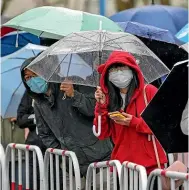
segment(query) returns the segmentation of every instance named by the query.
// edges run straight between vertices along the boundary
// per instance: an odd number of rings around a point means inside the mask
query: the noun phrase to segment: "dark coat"
[[[45,148],[40,138],[36,133],[36,124],[34,123],[34,119],[29,119],[28,117],[33,114],[34,114],[34,110],[32,106],[32,98],[27,94],[29,93],[25,92],[22,98],[19,106],[17,112],[17,122],[16,122],[19,127],[23,129],[25,128],[29,128],[29,132],[30,131],[26,140],[25,143],[30,145],[34,145],[38,146],[44,151]]]

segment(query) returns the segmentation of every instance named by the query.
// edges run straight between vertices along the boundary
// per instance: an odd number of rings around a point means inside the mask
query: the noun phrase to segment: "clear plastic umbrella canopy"
[[[145,80],[148,84],[170,72],[169,70],[157,56],[135,36],[127,33],[119,32],[115,33],[111,32],[98,30],[99,31],[89,31],[83,32],[73,33],[60,40],[54,44],[36,58],[28,67],[31,70],[49,82],[53,82],[60,83],[67,79],[71,80],[74,84],[90,86],[97,86],[99,81],[99,77],[97,72],[97,68],[100,64],[105,62],[112,51],[125,51],[131,53],[136,59],[142,71]]]

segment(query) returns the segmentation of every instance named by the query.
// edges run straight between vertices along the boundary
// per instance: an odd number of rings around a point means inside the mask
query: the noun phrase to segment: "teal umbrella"
[[[98,30],[101,21],[102,25],[102,30],[105,30],[115,32],[122,31],[122,29],[115,23],[106,17],[94,14],[92,14],[80,11],[73,10],[65,8],[59,7],[44,6],[44,7],[35,8],[25,12],[22,14],[17,16],[3,25],[25,31],[41,37],[55,39],[59,39],[73,32],[85,31],[94,30]]]

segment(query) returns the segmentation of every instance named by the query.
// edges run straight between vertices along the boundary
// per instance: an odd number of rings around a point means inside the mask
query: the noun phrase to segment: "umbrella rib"
[[[115,49],[119,48],[118,47],[111,45],[106,45],[106,47],[110,47]],[[120,46],[117,44],[115,45],[117,45],[121,48],[120,49],[124,51],[124,49]]]
[[[32,52],[35,57],[36,55],[33,49],[32,48]]]
[[[16,69],[20,68],[20,66],[16,66],[18,67],[15,67],[6,71],[5,71],[0,74],[3,74],[11,71]]]
[[[125,33],[123,36],[112,39],[108,38],[111,40],[106,41],[106,43],[112,40],[113,41],[114,41],[121,38],[126,37]]]
[[[175,21],[170,13],[167,9],[164,8],[166,7],[161,7],[170,15],[172,22],[173,20],[174,26],[177,30],[178,31],[179,30],[176,26]]]
[[[70,59],[68,67],[67,76],[68,77],[69,72],[71,63],[72,57],[72,52],[70,55]]]
[[[90,41],[92,41],[96,43],[97,42],[86,37],[82,36],[78,34],[76,35],[79,36]]]
[[[98,32],[95,33],[94,31],[94,35],[90,36],[90,38],[91,38],[97,35],[98,37]],[[95,42],[94,39],[93,41]]]
[[[11,59],[13,60],[14,59],[22,60],[26,60],[27,58],[16,57],[12,57],[8,59],[12,60]]]
[[[32,43],[32,41],[27,39],[23,34],[19,34],[19,36],[20,36],[28,42]]]
[[[103,35],[101,39],[103,39],[105,36],[105,39],[103,43],[102,44],[102,40],[101,43],[104,47],[104,45],[107,37],[107,34],[106,36],[104,31],[103,34]],[[101,49],[103,49],[102,47]]]
[[[92,62],[92,71],[93,81],[95,81],[95,85],[97,86],[97,81],[95,79],[94,70],[94,66]]]
[[[19,89],[22,84],[22,80],[20,83],[11,96],[9,103],[12,103],[11,102],[13,98],[13,97],[18,89]],[[7,108],[4,115],[6,115],[7,111],[10,106],[10,104],[7,106]]]
[[[50,79],[47,79],[47,81],[51,81],[50,80],[52,77],[54,73],[55,72],[56,72],[58,68],[68,55],[67,53],[66,55],[62,61],[61,61],[59,65],[58,63],[58,65],[55,69],[53,73],[52,71],[52,73],[49,78]]]
[[[67,74],[67,78],[69,73],[71,62],[72,58],[72,54],[71,52],[70,59],[68,69]],[[76,48],[76,50],[78,46],[77,44]]]
[[[6,43],[1,43],[1,45],[2,45],[15,46],[14,44]],[[19,45],[18,43],[18,47],[23,47],[23,45]]]
[[[43,30],[39,35],[38,37],[42,37],[41,36],[44,32]]]
[[[98,38],[98,33],[96,33],[92,36],[89,37],[94,37],[96,34]]]
[[[119,46],[123,50],[123,48],[118,43],[114,43]],[[108,36],[106,36],[109,39],[109,42],[111,39]],[[106,44],[106,45],[111,47],[110,45]],[[114,40],[113,40],[114,41]],[[108,41],[107,41],[108,42]],[[113,46],[112,46],[113,47]]]
[[[103,48],[106,41],[107,35],[105,35],[105,32],[103,37],[105,37],[104,43],[103,46]],[[102,47],[101,49],[103,49]]]

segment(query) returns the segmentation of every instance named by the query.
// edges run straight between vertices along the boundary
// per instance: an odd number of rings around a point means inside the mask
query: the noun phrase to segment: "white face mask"
[[[109,73],[109,81],[111,82],[117,87],[121,89],[121,88],[125,88],[129,86],[130,83],[133,78],[133,74],[132,70],[128,69],[127,70],[123,70],[113,71]]]

